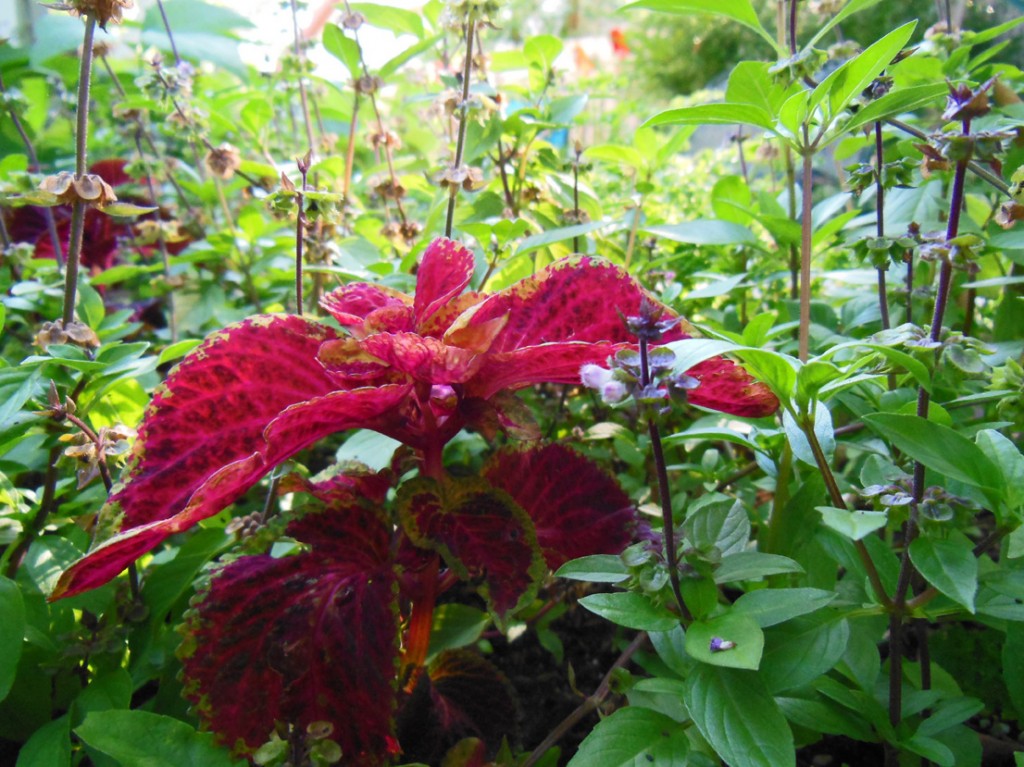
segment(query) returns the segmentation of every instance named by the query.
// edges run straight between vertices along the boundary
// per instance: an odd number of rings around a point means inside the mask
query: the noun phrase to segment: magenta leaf
[[[352,328],[355,335],[362,337],[365,322],[374,313],[378,317],[392,313],[406,317],[402,327],[392,328],[397,331],[411,329],[408,296],[392,288],[364,283],[353,283],[335,289],[320,299],[320,305],[343,326]]]
[[[335,336],[325,325],[293,316],[262,316],[245,320],[211,336],[176,368],[156,394],[141,425],[131,461],[123,479],[125,486],[110,499],[122,509],[126,528],[164,519],[186,506],[192,493],[219,469],[252,454],[267,424],[288,406],[327,394],[338,387],[314,361],[320,344]]]
[[[534,275],[488,298],[468,320],[469,325],[480,324],[507,313],[508,320],[503,330],[491,347],[491,353],[507,352],[551,342],[636,342],[626,329],[622,317],[636,313],[643,297],[651,298],[626,271],[606,261],[589,257],[575,257],[559,261]],[[664,316],[672,316],[666,308]]]
[[[480,591],[498,620],[503,621],[516,609],[531,599],[545,570],[532,523],[528,515],[506,492],[496,489],[480,478],[463,478],[449,481],[442,485],[429,478],[419,478],[406,483],[399,491],[398,507],[403,529],[416,545],[437,551],[460,578],[480,580]]]
[[[700,386],[687,393],[687,399],[692,404],[722,412],[744,417],[765,417],[774,414],[779,406],[779,401],[772,391],[763,383],[755,381],[741,367],[726,359],[720,357],[703,361],[686,372],[690,376],[700,381]]]
[[[363,349],[371,355],[383,361],[393,368],[422,381],[434,384],[462,383],[475,374],[479,366],[480,361],[474,352],[454,346],[448,345],[437,339],[412,333],[380,333],[369,337],[360,342]]]
[[[319,439],[333,433],[353,428],[375,428],[383,432],[398,430],[404,421],[399,405],[405,401],[409,392],[409,386],[390,385],[333,392],[286,408],[244,447],[258,449],[204,477],[195,489],[184,508],[166,519],[127,529],[102,544],[63,573],[50,599],[68,597],[97,586],[114,577],[139,556],[157,545],[168,536],[188,529],[229,505],[275,466]],[[131,481],[119,495],[123,496],[134,489]],[[174,477],[167,476],[163,481],[170,482]]]
[[[421,673],[412,691],[401,704],[397,718],[399,743],[406,761],[438,763],[449,748],[466,737],[481,738],[492,753],[497,749],[503,737],[514,737],[519,713],[513,688],[505,676],[486,659],[469,650],[455,650],[442,653]]]
[[[440,238],[435,240],[426,248],[417,273],[417,283],[414,304],[414,318],[418,328],[442,307],[460,294],[469,283],[474,271],[475,261],[472,251],[449,239]]]
[[[494,486],[508,493],[531,517],[536,528],[537,539],[549,568],[555,570],[568,560],[592,554],[618,554],[631,542],[636,524],[635,506],[615,479],[588,459],[564,445],[553,444],[548,446],[501,450],[489,461],[483,476]]]
[[[184,665],[185,692],[209,727],[238,753],[250,753],[268,739],[279,722],[302,728],[313,722],[326,721],[334,725],[332,737],[342,747],[347,764],[368,767],[383,765],[392,746],[398,626],[394,571],[388,555],[391,530],[373,508],[358,506],[309,514],[289,526],[288,533],[312,545],[309,552],[277,559],[260,555],[237,560],[216,573],[189,616],[180,653]]]

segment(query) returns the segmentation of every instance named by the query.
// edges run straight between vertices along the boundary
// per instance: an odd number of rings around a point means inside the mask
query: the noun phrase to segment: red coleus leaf
[[[417,283],[414,304],[414,321],[419,328],[437,311],[460,294],[468,285],[473,274],[475,260],[471,251],[456,242],[446,239],[436,239],[427,247],[417,274]]]
[[[530,598],[545,570],[531,520],[524,510],[507,494],[479,478],[462,478],[441,484],[429,478],[418,478],[402,486],[399,491],[398,506],[403,528],[415,545],[439,552],[453,571],[461,578],[481,580],[480,592],[500,622]]]
[[[555,570],[568,560],[587,555],[620,553],[632,540],[636,519],[635,507],[616,480],[588,459],[564,445],[553,444],[542,447],[501,450],[490,460],[484,470],[484,477],[494,486],[508,493],[530,516],[536,528],[537,539],[549,568]]]
[[[445,651],[420,673],[412,690],[402,701],[397,716],[397,732],[404,760],[411,762],[437,763],[454,744],[467,737],[481,738],[492,752],[497,749],[503,737],[515,737],[519,712],[513,688],[505,676],[486,659],[469,650]]]
[[[124,511],[125,528],[63,574],[51,599],[69,596],[103,584],[171,534],[184,531],[233,502],[275,466],[324,436],[351,428],[380,428],[401,416],[398,406],[408,397],[408,386],[384,386],[335,392],[336,384],[314,361],[320,342],[333,336],[328,328],[298,317],[264,316],[244,321],[212,337],[185,359],[157,394],[142,424],[123,487],[111,497],[109,512]]]
[[[323,511],[309,514],[289,526],[288,533],[312,545],[308,552],[278,559],[267,556],[244,557],[217,571],[189,614],[179,655],[184,663],[185,693],[207,725],[239,753],[250,753],[264,743],[279,723],[304,728],[312,722],[327,721],[334,726],[332,737],[342,747],[347,764],[370,767],[384,764],[393,734],[398,625],[394,570],[388,556],[391,529],[372,507],[356,505],[342,508],[332,505]]]
[[[692,404],[733,415],[756,418],[772,415],[778,410],[779,402],[776,396],[765,384],[753,380],[742,368],[723,358],[713,358],[697,364],[686,373],[701,382],[699,387],[687,393],[687,400]]]

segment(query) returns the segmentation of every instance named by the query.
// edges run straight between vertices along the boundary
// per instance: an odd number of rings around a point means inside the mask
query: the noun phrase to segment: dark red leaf
[[[364,350],[372,356],[383,361],[395,369],[422,381],[434,384],[445,384],[462,383],[475,374],[482,360],[472,351],[448,345],[437,339],[412,333],[379,333],[369,337],[360,342]]]
[[[545,568],[529,516],[505,493],[479,478],[464,478],[449,481],[443,486],[428,478],[420,478],[407,483],[399,491],[399,512],[404,530],[416,545],[438,551],[455,573],[463,578],[482,580],[480,591],[499,620],[503,620],[517,607],[530,598]]]
[[[312,539],[312,551],[279,559],[263,556],[241,558],[216,573],[187,622],[182,650],[186,695],[219,738],[240,753],[251,752],[268,739],[278,721],[302,728],[315,721],[327,721],[335,726],[331,737],[342,747],[347,764],[370,767],[385,764],[393,732],[394,686],[398,628],[393,569],[388,559],[389,526],[370,508],[356,507],[311,514],[288,529],[299,538]]]
[[[483,474],[492,485],[507,492],[533,519],[539,543],[548,567],[554,570],[570,559],[593,554],[618,554],[631,542],[636,522],[635,507],[616,480],[588,459],[564,445],[554,444],[541,447],[502,450],[490,460]]]
[[[414,304],[414,321],[418,328],[442,307],[460,294],[468,285],[474,270],[475,260],[472,252],[463,246],[449,239],[439,238],[432,241],[425,251],[417,272],[417,283]]]
[[[504,389],[515,389],[541,382],[578,384],[580,380],[580,369],[585,363],[604,364],[622,344],[595,342],[558,342],[532,346],[507,352],[486,355],[479,372],[466,386],[467,395],[488,399]]]
[[[488,661],[472,651],[457,650],[443,652],[417,680],[416,685],[401,703],[397,717],[399,741],[405,761],[437,763],[454,744],[467,737],[481,738],[492,753],[498,748],[503,737],[515,737],[519,712],[512,686],[504,675]],[[481,749],[481,758],[486,751]]]

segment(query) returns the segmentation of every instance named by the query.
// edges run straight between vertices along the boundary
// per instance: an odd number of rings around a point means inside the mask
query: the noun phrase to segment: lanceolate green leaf
[[[828,96],[828,115],[832,119],[847,106],[854,97],[862,92],[867,85],[885,69],[909,40],[916,25],[916,21],[904,25],[891,32],[831,74],[816,87],[811,97],[811,107],[817,106]]]
[[[732,767],[795,767],[795,751],[792,733],[786,720],[756,672],[701,665],[686,680],[685,701],[695,724],[723,761]]]
[[[15,678],[21,653],[25,629],[25,612],[24,603],[19,586],[13,581],[0,575],[0,701],[7,696]]]
[[[361,76],[360,51],[359,44],[353,39],[346,36],[339,26],[329,23],[324,29],[323,36],[323,43],[328,52],[342,62],[348,70],[351,76],[355,79]]]
[[[618,710],[597,724],[581,745],[574,757],[570,761],[568,767],[633,767],[637,765],[651,765],[655,767],[672,767],[683,763],[689,750],[689,743],[684,727],[664,714],[637,706],[630,706]]]
[[[74,732],[88,745],[123,764],[135,767],[237,767],[243,763],[231,759],[227,751],[216,746],[211,733],[199,733],[191,726],[179,720],[142,710],[109,710],[90,713],[82,724]]]
[[[699,245],[721,245],[756,242],[756,238],[749,228],[729,221],[705,219],[673,224],[658,225],[645,227],[644,232],[676,242]]]
[[[667,110],[648,119],[641,127],[648,127],[660,125],[727,125],[746,124],[755,126],[771,132],[775,132],[770,114],[763,108],[749,104],[715,103]]]
[[[922,536],[915,539],[908,548],[912,563],[927,581],[945,595],[962,605],[973,614],[975,610],[974,603],[977,589],[978,565],[970,543],[965,537],[958,535],[949,539],[938,539]]]
[[[696,660],[715,666],[742,669],[756,670],[760,663],[764,646],[764,635],[756,620],[747,614],[735,611],[731,611],[705,621],[698,621],[691,624],[686,633],[685,646],[689,655]]]
[[[936,102],[948,93],[948,88],[943,82],[909,87],[893,91],[858,110],[843,127],[844,131],[851,132],[869,123],[912,111]]]
[[[998,469],[976,444],[952,429],[926,420],[915,415],[881,414],[864,415],[863,421],[871,428],[889,440],[900,450],[939,474],[991,492],[996,493],[999,486],[1000,474]]]
[[[775,49],[776,43],[773,37],[765,30],[757,16],[751,0],[642,0],[624,6],[623,10],[636,9],[644,9],[677,14],[686,14],[701,13],[729,18],[747,27],[755,32]]]
[[[584,597],[578,601],[582,606],[616,624],[640,630],[655,631],[668,631],[678,625],[679,618],[664,607],[655,604],[644,595],[632,592],[614,592],[616,593],[595,594]]]
[[[806,49],[812,47],[834,27],[850,16],[854,14],[878,4],[879,0],[850,0],[839,12],[835,14],[824,24],[804,47]]]

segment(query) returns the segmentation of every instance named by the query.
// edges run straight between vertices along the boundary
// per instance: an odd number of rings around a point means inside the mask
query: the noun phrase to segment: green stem
[[[801,254],[800,270],[799,325],[798,358],[805,363],[809,355],[809,339],[810,329],[812,230],[812,148],[808,143],[808,126],[803,124],[804,146],[802,153],[803,166],[802,183]]]
[[[87,167],[88,120],[94,33],[97,19],[92,15],[86,15],[78,88],[76,139],[76,182],[85,175]],[[63,324],[66,328],[74,319],[78,276],[84,228],[85,203],[77,198],[73,205],[66,274],[63,311]]]
[[[460,119],[453,168],[458,169],[462,166],[467,124],[468,102],[471,76],[475,20],[468,19],[466,29],[466,55],[463,72],[462,93],[460,108]],[[445,237],[450,238],[452,233],[455,207],[458,190],[456,186],[452,184],[448,203],[445,230]]]

